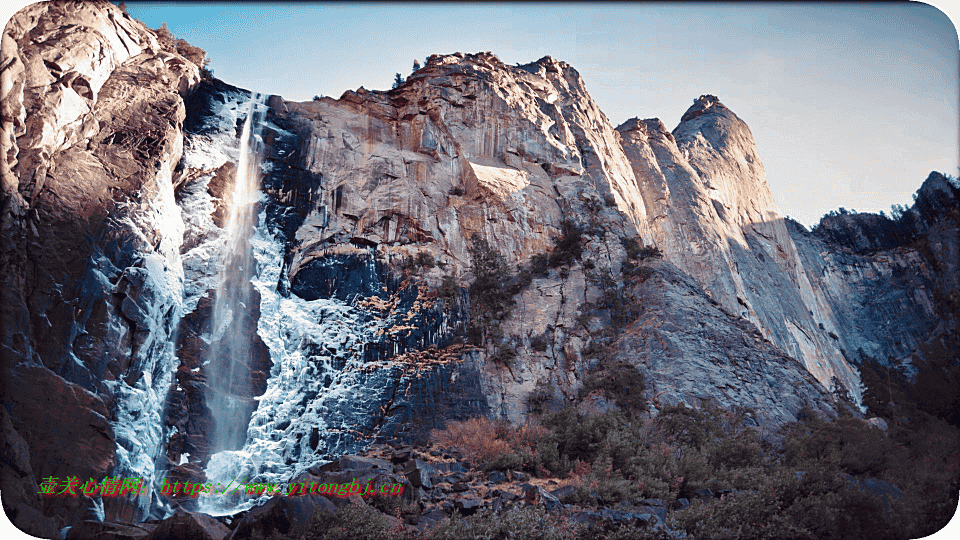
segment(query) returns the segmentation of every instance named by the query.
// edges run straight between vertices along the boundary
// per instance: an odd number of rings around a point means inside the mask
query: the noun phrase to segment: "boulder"
[[[295,537],[306,533],[309,529],[311,519],[315,511],[336,512],[337,507],[331,500],[324,496],[307,494],[302,496],[292,497],[274,497],[270,499],[263,505],[250,509],[229,536],[230,540],[238,540],[270,535],[276,533]],[[347,499],[337,499],[343,502]]]
[[[184,512],[178,511],[173,515],[159,523],[144,540],[178,540],[187,538],[199,540],[222,540],[231,532],[224,524],[205,514]]]

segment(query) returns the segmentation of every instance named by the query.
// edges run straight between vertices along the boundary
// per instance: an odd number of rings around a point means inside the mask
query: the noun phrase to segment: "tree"
[[[421,69],[421,64],[420,66],[419,60],[416,59],[413,61],[412,72],[415,72]]]
[[[395,89],[397,88],[404,83],[404,79],[401,75],[400,73],[396,73],[392,88]]]
[[[485,336],[493,321],[505,319],[513,305],[513,301],[509,285],[513,279],[513,275],[506,261],[505,257],[485,240],[474,234],[471,238],[471,244],[467,247],[471,257],[471,270],[475,278],[469,289],[472,315],[475,323],[480,323],[480,329]]]

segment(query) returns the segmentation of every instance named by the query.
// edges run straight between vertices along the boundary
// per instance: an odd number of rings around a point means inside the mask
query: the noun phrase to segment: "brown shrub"
[[[473,461],[488,461],[510,451],[510,445],[508,441],[501,438],[502,426],[486,417],[476,417],[460,422],[456,421],[448,423],[445,429],[432,431],[431,438],[434,442],[446,447],[456,446],[463,452],[465,457]]]

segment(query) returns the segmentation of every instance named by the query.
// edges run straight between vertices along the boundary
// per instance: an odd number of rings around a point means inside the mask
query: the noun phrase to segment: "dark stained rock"
[[[489,482],[496,484],[506,482],[506,475],[501,471],[493,471],[487,474],[487,478]]]
[[[570,503],[573,499],[576,494],[577,490],[575,486],[568,485],[568,486],[561,487],[553,490],[550,493],[564,503]]]
[[[66,540],[87,540],[91,539],[104,540],[142,540],[159,526],[155,523],[140,523],[136,524],[119,522],[84,520],[73,526],[67,533]]]
[[[404,471],[406,476],[415,487],[428,489],[432,489],[433,485],[430,478],[438,472],[430,465],[418,459],[409,461]]]
[[[183,539],[208,540],[222,540],[231,532],[223,523],[205,514],[181,512],[179,511],[163,521],[147,536],[145,540],[179,540]]]
[[[476,498],[463,498],[455,501],[455,508],[464,516],[469,516],[475,514],[483,505],[483,500]]]
[[[309,531],[310,520],[314,512],[318,510],[332,513],[336,511],[337,507],[329,498],[320,495],[308,494],[307,495],[290,497],[285,496],[273,497],[264,505],[250,509],[229,536],[231,540],[249,539],[259,535],[268,536],[275,533],[297,537]],[[343,502],[349,499],[338,499]]]
[[[385,460],[355,455],[345,455],[336,460],[318,467],[318,471],[329,472],[347,470],[367,471],[373,469],[389,472],[393,472],[394,468],[392,464]]]
[[[413,452],[412,447],[408,446],[402,446],[394,451],[391,456],[391,461],[398,464],[403,463],[411,459],[412,453]]]
[[[49,477],[65,480],[76,475],[83,483],[92,478],[100,480],[112,473],[115,448],[113,430],[108,420],[109,414],[102,400],[90,392],[55,375],[45,368],[32,366],[17,366],[7,373],[5,403],[9,409],[11,420],[20,418],[21,425],[15,421],[11,424],[29,445],[30,468],[38,483]],[[84,517],[93,501],[84,497],[54,497],[43,499],[44,512],[61,518],[63,526]],[[21,447],[16,456],[24,457]]]

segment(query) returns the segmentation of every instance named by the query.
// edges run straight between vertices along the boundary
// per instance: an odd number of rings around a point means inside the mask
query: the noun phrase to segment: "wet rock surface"
[[[108,2],[36,4],[23,9],[9,22],[3,33],[4,82],[0,103],[3,109],[2,196],[2,353],[4,395],[19,391],[18,405],[8,402],[13,426],[27,440],[34,474],[85,475],[101,479],[108,474],[154,479],[154,461],[164,433],[158,415],[174,369],[169,341],[180,315],[182,276],[178,251],[184,229],[174,199],[172,178],[182,151],[183,95],[200,80],[198,67],[175,52],[163,49],[155,35]],[[146,518],[153,504],[150,496],[132,502],[63,498],[45,499],[43,513],[63,527],[72,524],[98,503],[106,517]]]

